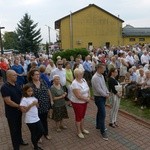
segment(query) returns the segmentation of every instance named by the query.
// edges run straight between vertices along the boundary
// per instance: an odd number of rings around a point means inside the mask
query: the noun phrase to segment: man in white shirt
[[[105,106],[106,100],[109,96],[109,92],[106,85],[103,74],[105,70],[105,66],[101,64],[98,64],[96,68],[97,68],[97,71],[92,78],[92,85],[94,97],[95,103],[97,107],[98,111],[97,110],[96,123],[96,128],[101,130],[100,131],[102,136],[102,137],[104,140],[108,140],[108,138],[107,134],[105,130],[105,121],[106,113]]]
[[[141,63],[144,67],[145,64],[149,64],[149,56],[147,52],[148,51],[143,51],[143,53],[141,57]]]
[[[60,82],[63,87],[66,85],[66,72],[64,68],[62,68],[63,64],[63,61],[62,60],[58,60],[56,64],[57,66],[58,67],[53,70],[52,71],[50,75],[50,79],[53,79],[54,74],[55,75],[59,75],[60,77]]]
[[[132,55],[132,53],[133,52],[129,51],[127,56],[126,59],[127,63],[128,61],[129,67],[130,68],[134,65],[135,61]]]

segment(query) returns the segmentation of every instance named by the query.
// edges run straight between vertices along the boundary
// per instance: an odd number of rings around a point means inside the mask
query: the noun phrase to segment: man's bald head
[[[16,75],[16,72],[13,70],[7,70],[6,74],[7,76],[8,77],[14,75]]]
[[[10,82],[14,82],[15,83],[17,79],[17,73],[13,70],[7,70],[6,74],[7,78],[7,81]]]

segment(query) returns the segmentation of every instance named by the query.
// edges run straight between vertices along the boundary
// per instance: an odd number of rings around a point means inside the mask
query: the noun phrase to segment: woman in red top
[[[9,68],[8,64],[5,62],[4,58],[1,58],[0,65],[1,72],[3,80],[3,82],[6,82],[6,72]]]

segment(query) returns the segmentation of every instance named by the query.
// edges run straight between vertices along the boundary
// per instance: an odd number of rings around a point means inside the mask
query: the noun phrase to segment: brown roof
[[[123,20],[119,18],[105,10],[98,6],[94,4],[89,4],[88,6],[81,9],[71,14],[73,15],[80,12],[81,11],[82,11],[90,7],[95,7],[101,10],[109,15],[110,15],[116,19],[117,19],[122,22],[125,22]],[[70,17],[70,14],[60,19],[55,21],[55,29],[59,29],[60,28],[60,24],[61,20],[66,19],[64,18]]]

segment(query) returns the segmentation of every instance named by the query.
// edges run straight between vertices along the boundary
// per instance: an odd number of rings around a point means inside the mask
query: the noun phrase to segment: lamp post
[[[3,54],[4,53],[3,48],[2,40],[1,33],[1,29],[4,29],[6,27],[0,27],[0,42],[1,50],[1,54]]]

